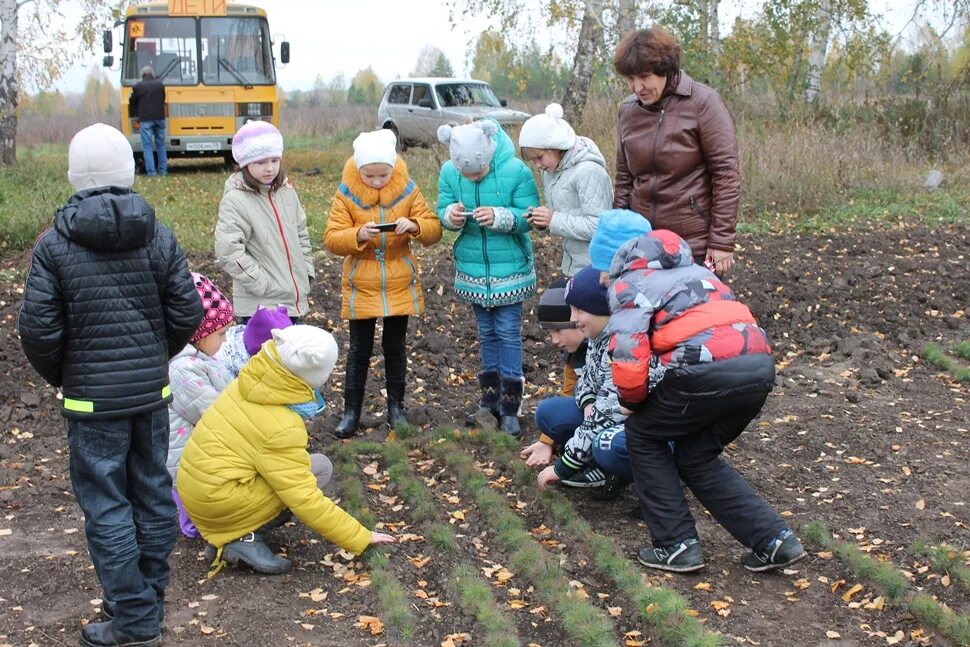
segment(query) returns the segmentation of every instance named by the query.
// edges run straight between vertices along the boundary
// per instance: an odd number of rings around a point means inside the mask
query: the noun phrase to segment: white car
[[[469,79],[442,78],[411,78],[394,81],[387,86],[378,109],[378,127],[393,130],[397,136],[400,147],[417,146],[428,147],[437,142],[437,128],[443,124],[464,124],[483,117],[492,117],[504,126],[521,124],[531,116],[527,113],[506,108],[506,101],[497,99],[491,87],[486,82]]]

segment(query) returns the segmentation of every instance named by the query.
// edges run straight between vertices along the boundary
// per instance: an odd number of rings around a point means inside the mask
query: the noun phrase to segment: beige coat
[[[260,305],[271,307],[285,304],[291,317],[305,316],[308,311],[307,298],[314,273],[306,216],[295,190],[288,182],[278,191],[272,193],[265,189],[258,192],[245,185],[241,173],[235,173],[226,182],[215,232],[215,252],[220,265],[233,279],[233,305],[236,316],[250,317]]]

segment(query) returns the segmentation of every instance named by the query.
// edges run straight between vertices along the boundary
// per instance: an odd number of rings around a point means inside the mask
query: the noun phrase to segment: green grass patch
[[[966,360],[970,360],[970,342],[966,341],[962,341],[957,343],[953,346],[953,354],[954,354]]]
[[[455,596],[462,608],[473,616],[481,630],[481,636],[476,636],[476,645],[479,639],[484,647],[517,647],[522,645],[514,625],[506,616],[495,600],[490,584],[477,574],[474,568],[464,563],[458,565],[453,572],[451,581]]]
[[[490,488],[486,479],[474,465],[472,459],[454,443],[446,441],[434,445],[429,449],[435,457],[445,462],[457,475],[460,483],[476,502],[483,515],[496,531],[497,539],[509,553],[510,566],[532,582],[536,592],[562,619],[564,630],[574,644],[590,647],[611,647],[617,644],[615,628],[608,618],[585,599],[572,595],[567,579],[548,553],[526,530],[521,518],[509,510],[504,498]]]
[[[809,213],[789,213],[774,211],[769,207],[759,212],[745,214],[737,226],[740,232],[769,233],[788,233],[795,231],[810,233],[841,231],[851,227],[880,228],[906,226],[916,222],[932,225],[970,223],[970,190],[963,186],[945,187],[932,191],[922,190],[916,191],[900,188],[871,188],[852,192],[836,206],[824,207]]]
[[[943,544],[935,545],[920,539],[914,546],[914,552],[927,557],[934,571],[947,573],[954,579],[961,583],[966,588],[970,588],[970,567],[966,564],[965,559],[961,551],[951,546]]]
[[[883,590],[889,601],[905,606],[924,624],[932,627],[959,645],[970,645],[970,617],[964,614],[959,615],[927,594],[910,594],[909,585],[903,576],[892,565],[880,562],[865,554],[854,544],[839,541],[834,539],[824,524],[820,522],[812,522],[801,529],[801,537],[809,542],[830,550],[843,561],[852,573],[860,579],[866,580]],[[936,549],[922,542],[917,542],[916,551],[925,554]]]
[[[961,383],[970,383],[970,368],[958,364],[956,359],[950,356],[937,343],[927,343],[922,349],[922,357],[927,363],[944,372],[950,373],[954,380]],[[965,354],[970,354],[970,342],[961,342],[954,347],[954,355],[966,358]]]

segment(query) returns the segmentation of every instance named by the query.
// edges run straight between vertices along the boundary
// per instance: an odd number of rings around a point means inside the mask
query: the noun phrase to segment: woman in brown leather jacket
[[[717,274],[725,274],[732,266],[740,192],[740,177],[736,135],[731,117],[716,90],[692,79],[680,69],[681,47],[669,33],[659,27],[630,32],[620,42],[614,55],[614,68],[626,79],[633,94],[622,101],[618,110],[616,172],[614,184],[614,207],[633,210],[647,218],[655,229],[670,229],[689,242],[696,263],[711,262]]]

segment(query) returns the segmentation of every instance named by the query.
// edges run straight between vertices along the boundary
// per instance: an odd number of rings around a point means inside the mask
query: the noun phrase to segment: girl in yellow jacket
[[[272,331],[273,338],[256,354],[202,416],[186,444],[175,483],[182,502],[192,521],[209,544],[208,554],[214,574],[226,564],[242,562],[262,573],[277,574],[289,571],[291,562],[273,554],[262,540],[263,533],[289,520],[290,512],[315,531],[342,548],[358,555],[370,545],[395,542],[392,536],[368,530],[321,492],[320,465],[330,466],[325,456],[307,453],[308,435],[304,422],[323,410],[325,405],[319,389],[329,377],[337,358],[337,344],[329,333],[313,326],[297,325]]]
[[[334,254],[344,256],[342,279],[342,318],[350,321],[350,342],[344,388],[345,410],[334,434],[341,438],[351,437],[356,431],[361,413],[369,361],[373,351],[376,320],[383,317],[382,345],[385,362],[388,425],[392,428],[399,422],[406,422],[404,406],[406,367],[405,341],[409,316],[424,312],[424,301],[417,262],[411,254],[410,245],[413,239],[426,246],[436,243],[442,234],[440,222],[409,175],[405,162],[396,155],[396,136],[389,129],[360,133],[353,143],[354,155],[345,164],[341,183],[333,201],[324,238],[325,247]]]

